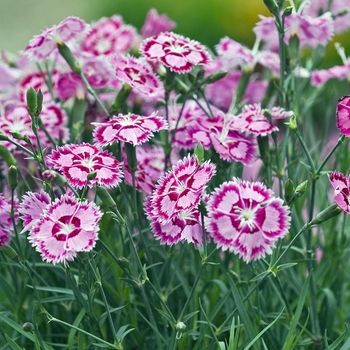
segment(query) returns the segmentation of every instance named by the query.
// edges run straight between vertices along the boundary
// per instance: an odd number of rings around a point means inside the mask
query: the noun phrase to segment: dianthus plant
[[[343,0],[297,1],[263,0],[267,8],[253,28],[236,28],[255,33],[255,44],[251,47],[226,34],[210,49],[206,43],[186,37],[166,15],[151,9],[141,30],[129,24],[118,14],[89,23],[72,15],[37,34],[17,56],[1,52],[0,67],[0,349],[171,349],[272,349],[349,349],[349,249],[350,177],[349,172],[350,98],[346,81],[350,81],[349,48],[334,42],[334,36],[349,31],[350,3]],[[340,55],[332,60],[327,56],[332,51]],[[237,1],[237,11],[246,6]],[[246,25],[243,20],[230,26]],[[216,24],[207,23],[211,31]]]

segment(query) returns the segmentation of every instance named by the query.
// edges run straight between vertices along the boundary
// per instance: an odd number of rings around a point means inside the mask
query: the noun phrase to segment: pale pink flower
[[[205,65],[210,62],[211,58],[205,46],[196,41],[194,41],[172,32],[165,32],[146,39],[142,41],[140,48],[141,53],[149,60],[162,63],[173,71],[179,73],[187,73],[196,65]]]
[[[347,213],[350,213],[350,175],[346,176],[340,172],[334,171],[329,176],[329,180],[331,184],[334,189],[334,200],[339,207],[344,211]]]
[[[342,65],[334,66],[328,69],[316,70],[312,71],[311,74],[311,83],[313,86],[317,86],[322,85],[328,81],[329,80],[335,78],[340,80],[344,80],[346,79],[350,81],[350,62],[349,60],[346,64]]]
[[[176,26],[176,23],[171,20],[165,15],[164,14],[160,15],[158,13],[156,9],[152,8],[148,12],[144,23],[141,29],[141,34],[143,39],[146,38],[159,34],[159,33],[173,30]]]
[[[114,142],[122,141],[130,143],[133,145],[139,145],[147,141],[152,137],[154,132],[168,128],[165,118],[158,116],[156,111],[149,116],[142,116],[131,113],[126,115],[120,114],[118,116],[114,116],[106,122],[100,123],[91,123],[95,126],[93,133],[94,141],[98,146],[103,147],[111,144]]]
[[[189,210],[182,210],[168,222],[164,223],[159,222],[157,217],[152,215],[150,196],[145,205],[145,209],[147,216],[151,223],[151,228],[154,234],[155,238],[160,240],[161,244],[172,245],[181,242],[187,241],[189,243],[194,243],[195,247],[203,245],[203,237],[200,212],[197,208],[192,208]]]
[[[290,215],[289,208],[283,205],[283,200],[279,198],[275,198],[272,191],[266,188],[264,184],[257,182],[248,182],[234,177],[233,181],[225,182],[211,194],[207,207],[208,213],[208,217],[205,221],[206,230],[220,249],[224,250],[228,250],[237,254],[247,263],[265,256],[265,254],[271,254],[277,240],[284,237],[288,232],[290,225]]]
[[[19,206],[20,217],[23,221],[23,230],[19,233],[23,233],[31,230],[35,221],[38,220],[43,211],[47,205],[51,203],[51,199],[49,195],[43,191],[38,192],[28,192],[22,197],[22,201]]]
[[[189,211],[198,206],[206,186],[209,181],[215,173],[215,165],[207,161],[200,165],[196,156],[189,155],[172,167],[172,170],[165,174],[159,181],[150,197],[151,209],[149,215],[157,219],[158,223],[166,224],[183,211]]]
[[[156,100],[163,99],[165,95],[165,90],[163,84],[153,71],[151,67],[144,58],[135,58],[129,55],[125,56],[120,55],[115,57],[111,61],[116,70],[116,76],[121,82],[129,84],[144,100]]]
[[[102,216],[102,213],[97,205],[92,202],[83,201],[81,202],[76,198],[64,195],[45,207],[39,218],[35,221],[30,229],[28,239],[31,243],[41,255],[43,260],[55,264],[62,262],[66,265],[68,261],[72,261],[79,252],[86,252],[93,249],[97,241],[99,228],[98,224]]]
[[[5,244],[9,244],[11,240],[11,230],[13,229],[13,225],[10,213],[11,211],[11,199],[6,199],[2,193],[0,193],[0,248]],[[16,198],[14,201],[14,209],[15,217],[14,215],[15,222],[17,221],[18,217],[18,202]]]
[[[22,136],[27,135],[34,147],[37,147],[37,143],[35,135],[32,129],[32,121],[25,105],[20,105],[20,104],[2,117],[0,117],[0,130],[10,138],[12,138],[11,131],[19,132]],[[68,119],[66,112],[62,108],[55,104],[44,105],[41,113],[40,118],[47,131],[56,142],[62,141],[64,142],[68,140],[69,136],[69,131],[66,126]],[[51,141],[46,135],[43,130],[39,126],[38,133],[42,148],[48,147],[52,147]],[[5,141],[1,141],[11,150],[15,149],[15,147],[12,143]],[[16,141],[24,146],[28,146],[25,142],[21,140]]]
[[[256,104],[252,105],[245,105],[241,113],[237,117],[233,117],[230,123],[230,127],[241,132],[246,132],[262,136],[266,136],[266,135],[279,130],[277,126],[275,126],[270,122],[273,120],[278,119],[282,119],[293,116],[293,112],[289,112],[285,111],[282,107],[273,107],[271,111],[262,108],[260,104]],[[266,117],[266,114],[269,113],[271,117],[271,121]]]
[[[30,41],[29,45],[25,48],[24,53],[28,58],[38,61],[42,61],[53,57],[53,55],[58,53],[57,47],[57,43],[67,43],[72,40],[78,38],[88,27],[86,23],[82,20],[76,17],[67,17],[58,25],[45,30],[41,34],[36,36]]]
[[[154,190],[156,182],[157,182],[164,172],[165,166],[165,153],[163,147],[146,145],[142,147],[136,147],[137,168],[135,172],[135,186],[137,190],[145,193],[150,194]],[[132,174],[127,164],[127,159],[126,152],[123,152],[124,168],[124,177],[126,182],[131,186],[133,185]]]
[[[83,50],[91,53],[96,56],[103,55],[107,55],[127,52],[132,48],[137,37],[137,33],[135,28],[129,25],[124,24],[122,17],[117,15],[115,15],[109,18],[102,18],[91,26],[91,29],[87,35],[83,38],[82,45]]]
[[[55,169],[63,175],[71,186],[81,189],[87,184],[88,188],[96,185],[101,186],[105,186],[109,188],[117,186],[121,181],[122,178],[121,165],[113,155],[107,151],[104,151],[93,145],[85,143],[80,144],[68,144],[64,146],[58,147],[54,150],[51,153],[47,158],[48,163],[53,165]],[[94,179],[87,181],[87,177],[91,172],[96,172],[96,176]]]
[[[344,96],[338,100],[336,112],[337,127],[340,133],[345,136],[348,137],[350,136],[350,96]]]

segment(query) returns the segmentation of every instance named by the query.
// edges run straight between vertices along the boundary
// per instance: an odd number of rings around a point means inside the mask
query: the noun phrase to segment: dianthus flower
[[[24,53],[27,57],[37,61],[42,61],[46,59],[52,58],[53,54],[58,52],[57,49],[57,43],[66,43],[80,36],[88,27],[86,23],[82,20],[76,17],[67,17],[58,25],[45,30],[41,34],[36,36],[30,41],[29,45],[25,48]]]
[[[95,122],[91,124],[95,126],[93,133],[94,141],[98,146],[103,147],[111,144],[114,142],[122,141],[130,143],[133,145],[139,145],[147,141],[152,137],[154,132],[168,128],[165,118],[158,116],[156,111],[149,116],[142,116],[131,113],[126,115],[120,114],[118,116],[114,116],[106,122],[99,123]]]
[[[32,216],[33,220],[26,226],[29,230],[28,239],[31,243],[41,255],[43,260],[55,264],[62,262],[67,266],[67,262],[73,260],[76,256],[78,252],[89,251],[94,248],[98,237],[99,228],[98,224],[102,216],[102,213],[95,203],[85,201],[81,202],[76,198],[65,195],[48,204],[44,207],[45,200],[29,193],[22,205],[22,212],[26,215]],[[39,209],[44,208],[36,214],[30,212],[27,205],[34,205]]]
[[[277,239],[284,237],[288,232],[290,224],[290,213],[288,207],[283,206],[283,199],[273,197],[273,192],[267,188],[264,184],[257,182],[248,182],[234,177],[232,181],[225,182],[211,194],[207,205],[208,215],[205,224],[207,231],[219,248],[239,254],[242,259],[247,262],[261,258],[271,253]]]
[[[13,229],[13,225],[10,213],[11,211],[11,199],[7,199],[2,195],[4,194],[0,193],[0,248],[5,244],[9,244],[11,240],[11,230]],[[18,218],[18,201],[16,200],[14,201],[15,217],[14,216],[16,222]]]
[[[350,175],[346,176],[340,172],[334,171],[329,176],[329,180],[331,184],[334,189],[334,199],[337,205],[344,211],[350,214]]]
[[[350,136],[350,96],[344,96],[338,100],[336,112],[337,127],[340,133],[345,136],[348,137]]]
[[[168,223],[182,211],[189,211],[198,206],[207,184],[215,173],[215,165],[207,161],[200,165],[197,156],[187,156],[172,167],[172,170],[165,174],[158,182],[155,189],[150,196],[151,210],[149,213],[150,216],[156,218],[157,221],[162,224]]]
[[[170,31],[176,27],[176,24],[165,15],[159,15],[156,9],[152,8],[148,12],[144,23],[141,29],[141,34],[143,39],[156,35],[162,32]]]
[[[120,55],[112,59],[112,63],[116,70],[116,76],[121,82],[129,84],[136,92],[138,92],[143,99],[148,100],[160,99],[164,98],[165,92],[163,84],[153,71],[151,66],[147,62],[144,58],[135,58],[129,55],[125,56]]]
[[[55,148],[47,158],[48,163],[53,165],[53,167],[65,177],[70,185],[81,189],[87,184],[88,187],[92,187],[96,184],[99,186],[105,186],[109,188],[117,186],[121,181],[122,178],[121,165],[113,155],[107,151],[103,151],[96,146],[85,143],[80,144],[69,144]],[[87,177],[91,172],[96,172],[96,176],[94,179],[87,181]]]
[[[131,49],[133,46],[137,36],[136,29],[129,25],[124,24],[122,17],[117,15],[115,15],[109,18],[102,18],[91,26],[91,29],[87,35],[83,38],[82,45],[82,49],[95,55],[94,56],[115,54],[120,53],[124,53]]]
[[[35,135],[32,129],[32,121],[25,105],[20,105],[4,115],[4,117],[0,117],[0,131],[10,138],[12,138],[11,131],[19,132],[23,136],[27,135],[34,147],[37,147],[37,143]],[[40,119],[45,127],[46,130],[56,142],[61,140],[64,142],[68,140],[69,136],[69,131],[66,125],[68,118],[65,111],[56,104],[52,104],[48,105],[44,105],[40,115]],[[52,147],[52,143],[42,129],[39,126],[38,133],[42,148],[48,147]],[[5,141],[4,144],[11,150],[15,148],[15,147],[12,143]],[[28,146],[25,142],[16,140],[24,146]]]
[[[160,240],[161,244],[173,245],[177,243],[186,241],[189,243],[193,243],[197,248],[197,245],[202,246],[203,244],[203,238],[200,211],[196,208],[192,208],[188,210],[182,210],[169,221],[165,223],[161,223],[158,218],[152,215],[150,196],[145,205],[145,209],[147,216],[151,223],[151,228],[154,234],[155,238]]]
[[[271,115],[271,120],[282,119],[293,116],[293,112],[289,111],[290,112],[285,111],[282,107],[274,107],[271,111],[261,108],[261,104],[256,104],[252,105],[246,105],[239,116],[233,118],[230,124],[230,127],[242,132],[246,132],[262,136],[266,136],[266,135],[279,130],[277,126],[275,126],[270,122],[265,114],[268,113]]]
[[[149,60],[162,63],[176,73],[187,73],[196,65],[205,65],[210,62],[211,58],[205,47],[197,41],[191,40],[180,35],[170,32],[165,32],[143,40],[140,47],[141,54],[145,56]]]

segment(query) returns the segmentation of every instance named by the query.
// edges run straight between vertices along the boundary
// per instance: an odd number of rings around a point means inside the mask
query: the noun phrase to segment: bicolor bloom
[[[0,193],[0,248],[5,244],[9,244],[11,240],[11,230],[13,229],[13,225],[10,213],[11,211],[11,199],[6,199],[2,193]],[[18,217],[18,201],[16,200],[14,201],[15,217],[15,222],[17,221]]]
[[[160,240],[161,244],[173,245],[177,243],[186,241],[189,243],[194,243],[195,247],[203,245],[203,237],[200,213],[197,208],[192,208],[189,210],[182,210],[169,221],[165,223],[158,222],[158,218],[152,215],[150,196],[146,202],[145,209],[147,216],[151,223],[151,227],[155,238]]]
[[[328,80],[336,78],[337,79],[342,80],[346,80],[350,81],[350,59],[348,59],[348,61],[343,65],[339,65],[331,67],[332,68],[317,70],[313,70],[311,73],[311,83],[313,86],[317,86],[325,84]]]
[[[337,127],[340,133],[345,136],[348,137],[350,136],[350,96],[344,96],[338,100],[336,111],[336,119]]]
[[[165,90],[163,84],[153,71],[151,67],[144,58],[135,58],[129,55],[125,56],[119,55],[111,60],[112,65],[115,67],[117,79],[124,83],[129,84],[144,100],[156,100],[164,98],[165,94]]]
[[[224,250],[228,250],[237,254],[247,263],[265,256],[265,254],[271,254],[277,240],[284,237],[288,232],[290,225],[290,215],[289,208],[283,205],[283,200],[279,198],[275,198],[272,191],[267,189],[265,185],[259,182],[248,182],[234,177],[232,181],[225,182],[211,194],[207,205],[208,217],[205,222],[206,230],[220,249]]]
[[[31,243],[41,255],[43,260],[55,264],[62,262],[67,266],[67,262],[73,260],[76,256],[78,252],[86,252],[93,249],[98,238],[99,227],[98,224],[103,214],[95,203],[85,201],[81,202],[76,198],[65,195],[53,202],[45,206],[39,217],[33,222],[29,229],[28,239]]]
[[[157,115],[157,112],[153,112],[150,116],[142,116],[131,113],[126,115],[120,114],[118,116],[114,116],[106,122],[100,123],[95,122],[90,124],[95,126],[93,133],[94,141],[98,146],[103,147],[112,144],[112,143],[121,141],[130,143],[135,146],[144,143],[153,137],[153,133],[168,128],[168,124],[164,118]]]
[[[143,39],[156,35],[162,32],[170,31],[176,27],[176,23],[171,20],[165,15],[164,14],[160,15],[158,13],[156,9],[152,8],[148,12],[144,23],[141,29],[141,34]]]
[[[196,41],[194,41],[172,32],[165,32],[146,39],[141,43],[140,50],[141,54],[145,56],[148,60],[162,63],[176,73],[187,73],[196,65],[205,65],[210,62],[211,58],[205,46]]]
[[[158,182],[155,189],[150,196],[150,201],[151,211],[149,215],[157,219],[158,222],[162,224],[168,223],[182,211],[190,211],[198,206],[207,184],[215,173],[215,165],[207,161],[200,165],[197,157],[189,155],[172,167],[172,170],[165,174]]]
[[[132,48],[136,39],[137,35],[136,29],[134,27],[125,24],[121,16],[116,15],[109,18],[102,18],[91,26],[91,29],[87,35],[83,38],[82,45],[82,49],[87,52],[89,52],[96,56],[103,55],[107,55],[120,53],[124,53]]]
[[[66,18],[58,25],[45,30],[41,34],[34,37],[24,51],[24,55],[34,60],[41,61],[51,58],[53,54],[58,52],[57,49],[57,43],[67,43],[72,40],[77,38],[87,29],[88,25],[82,20],[76,17],[71,17]]]
[[[329,180],[334,190],[334,200],[339,207],[344,211],[348,213],[350,213],[350,175],[346,176],[340,172],[334,171],[329,176]]]
[[[55,148],[47,158],[48,163],[53,165],[54,168],[65,177],[71,186],[81,189],[86,185],[90,188],[95,185],[102,186],[109,188],[117,186],[121,182],[122,178],[121,164],[111,153],[102,150],[96,146],[85,143],[80,144],[69,144]],[[92,172],[96,173],[96,177],[88,181],[87,177]]]

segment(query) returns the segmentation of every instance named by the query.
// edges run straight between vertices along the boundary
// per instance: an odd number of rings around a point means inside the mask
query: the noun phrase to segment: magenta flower
[[[116,69],[116,75],[117,79],[124,83],[129,84],[134,90],[140,94],[143,99],[148,100],[158,100],[164,98],[165,92],[163,84],[160,80],[154,73],[151,66],[147,62],[144,58],[135,58],[129,55],[125,56],[120,55],[111,60],[113,65]]]
[[[145,206],[145,209],[147,216],[151,223],[151,228],[154,234],[155,238],[160,240],[161,244],[173,245],[177,243],[186,241],[189,243],[194,243],[195,247],[203,245],[203,237],[200,213],[196,207],[189,210],[185,210],[181,211],[169,221],[165,223],[158,222],[158,218],[152,215],[150,198],[149,196]]]
[[[60,42],[66,43],[80,36],[87,28],[87,24],[82,20],[76,17],[67,17],[58,25],[50,28],[44,31],[39,35],[34,37],[24,51],[24,54],[28,57],[34,60],[41,61],[51,58],[53,54],[58,52],[56,44]]]
[[[133,145],[139,145],[147,141],[152,137],[154,132],[168,128],[167,122],[164,118],[157,115],[157,112],[153,112],[150,116],[141,116],[131,113],[126,115],[120,114],[118,116],[114,116],[106,122],[100,123],[95,122],[91,124],[95,126],[93,134],[94,140],[98,146],[103,147],[111,144],[114,142],[122,141],[130,143]]]
[[[350,175],[346,176],[339,172],[335,171],[329,175],[329,180],[331,184],[334,189],[334,199],[337,205],[344,211],[348,213],[350,213]]]
[[[284,237],[288,232],[290,224],[290,215],[289,208],[283,205],[282,199],[273,197],[273,192],[267,188],[264,184],[257,182],[248,182],[234,177],[232,181],[224,183],[211,194],[207,207],[208,213],[208,217],[205,222],[206,229],[218,247],[238,254],[246,263],[264,257],[266,253],[270,255],[277,239]]]
[[[111,154],[107,151],[104,151],[93,145],[83,143],[81,144],[68,144],[62,147],[58,147],[47,157],[48,163],[52,164],[55,169],[63,175],[71,186],[81,189],[87,184],[88,187],[92,187],[96,184],[99,186],[105,186],[109,188],[117,186],[120,183],[123,176],[121,170],[121,163]],[[94,179],[87,181],[87,177],[91,172],[96,172],[96,176]]]
[[[209,54],[204,46],[198,42],[194,41],[172,32],[165,32],[146,39],[141,43],[140,50],[143,55],[149,60],[162,63],[173,71],[179,73],[187,73],[196,65],[205,65],[210,62],[211,59]]]
[[[94,24],[92,26],[90,31],[84,38],[82,42],[82,48],[83,50],[91,53],[96,56],[103,55],[107,55],[120,53],[124,53],[132,48],[137,37],[137,34],[135,28],[129,25],[124,24],[122,17],[116,15],[109,18],[103,18]]]
[[[167,223],[175,217],[182,211],[190,211],[198,206],[206,186],[209,181],[215,173],[215,165],[207,161],[200,165],[196,156],[187,156],[172,167],[172,170],[160,178],[156,187],[150,197],[151,209],[150,216],[155,218],[159,223],[163,224]]]
[[[337,104],[336,113],[337,127],[340,133],[349,138],[350,134],[350,96],[343,96],[343,97],[339,99]]]
[[[51,200],[50,196],[46,192],[42,191],[38,193],[28,192],[22,197],[22,201],[19,206],[20,217],[23,221],[23,230],[19,233],[23,233],[31,230],[35,221],[39,218],[41,214],[48,204],[50,204]]]
[[[31,243],[41,255],[43,260],[55,264],[62,262],[67,266],[67,262],[73,260],[78,252],[89,251],[94,248],[98,237],[99,228],[98,223],[102,217],[102,213],[95,203],[86,201],[80,202],[76,198],[64,195],[45,207],[38,219],[34,221],[29,233],[28,239]]]
[[[158,34],[162,32],[170,31],[176,27],[176,24],[165,15],[159,15],[156,9],[152,8],[153,9],[150,9],[146,17],[145,22],[141,28],[141,32],[142,38],[147,38]]]

